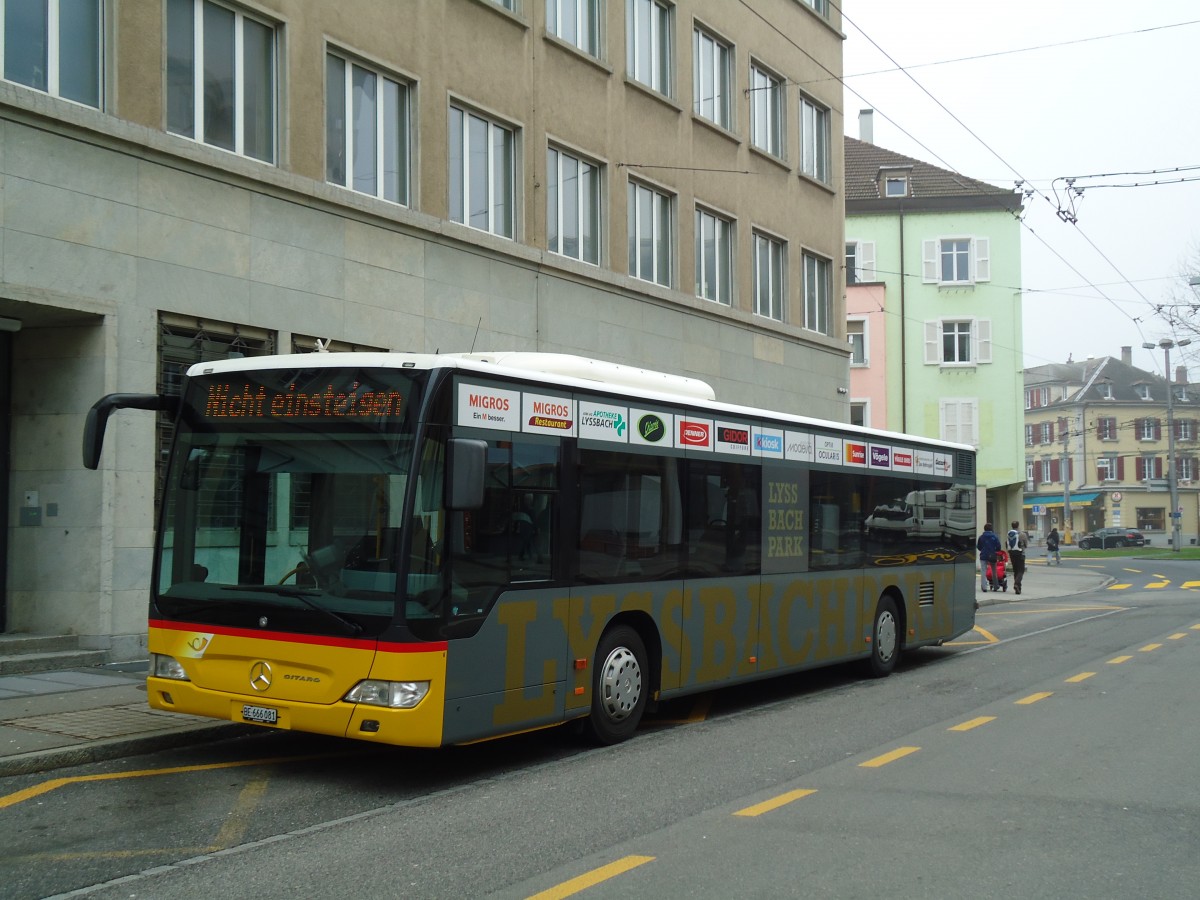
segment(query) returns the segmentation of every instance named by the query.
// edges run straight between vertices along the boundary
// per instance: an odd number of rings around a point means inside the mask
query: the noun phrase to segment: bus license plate
[[[243,705],[242,716],[245,721],[261,724],[268,724],[273,725],[277,724],[278,718],[278,711],[272,708],[250,705]]]

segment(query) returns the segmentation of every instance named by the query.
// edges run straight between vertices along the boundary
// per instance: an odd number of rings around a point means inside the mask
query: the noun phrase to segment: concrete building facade
[[[189,363],[228,355],[360,348],[421,351],[536,350],[573,353],[707,379],[722,400],[845,420],[847,367],[841,253],[843,234],[840,12],[820,0],[767,0],[756,17],[723,0],[444,0],[437,2],[274,0],[106,0],[69,6],[48,0],[60,29],[4,9],[6,55],[0,91],[0,399],[4,415],[0,631],[70,634],[116,658],[132,658],[144,643],[156,486],[171,428],[149,413],[127,412],[113,419],[99,473],[82,469],[79,448],[84,413],[104,392],[174,390]]]

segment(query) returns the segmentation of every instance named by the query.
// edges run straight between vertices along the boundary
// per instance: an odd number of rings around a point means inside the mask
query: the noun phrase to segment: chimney
[[[1128,366],[1132,366],[1132,346],[1121,346],[1121,359],[1122,363]]]
[[[1188,367],[1185,365],[1179,365],[1176,367],[1175,382],[1176,384],[1185,385],[1188,383]]]
[[[873,109],[862,109],[859,113],[859,124],[860,140],[867,143],[873,143]]]

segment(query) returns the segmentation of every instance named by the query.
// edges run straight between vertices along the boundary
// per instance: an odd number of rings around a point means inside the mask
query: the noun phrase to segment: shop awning
[[[1064,494],[1058,494],[1042,497],[1035,497],[1025,496],[1023,504],[1024,509],[1029,509],[1036,505],[1045,508],[1062,508],[1064,504]],[[1078,506],[1089,505],[1103,495],[1099,492],[1092,492],[1088,493],[1072,493],[1070,499],[1073,507]]]

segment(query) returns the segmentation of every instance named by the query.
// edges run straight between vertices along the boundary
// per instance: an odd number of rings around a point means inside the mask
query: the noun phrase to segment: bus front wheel
[[[900,628],[896,604],[890,596],[882,596],[877,604],[872,631],[871,646],[871,655],[869,659],[869,671],[873,677],[886,677],[894,670],[900,653]]]
[[[637,728],[646,706],[648,691],[646,680],[648,670],[646,653],[643,641],[634,629],[625,625],[619,625],[605,632],[596,649],[591,711],[588,720],[588,732],[600,744],[615,744],[628,738]]]

